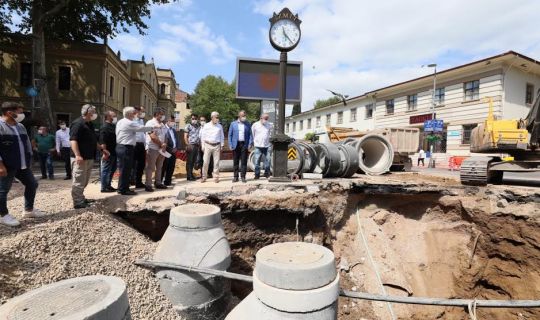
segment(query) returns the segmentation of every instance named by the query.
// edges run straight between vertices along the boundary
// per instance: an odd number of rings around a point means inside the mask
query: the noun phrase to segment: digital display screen
[[[280,83],[279,82],[279,61],[275,60],[264,60],[238,59],[237,68],[237,78],[236,94],[238,99],[253,100],[279,100]],[[287,69],[286,94],[286,104],[301,103],[302,81],[302,62],[288,62]]]

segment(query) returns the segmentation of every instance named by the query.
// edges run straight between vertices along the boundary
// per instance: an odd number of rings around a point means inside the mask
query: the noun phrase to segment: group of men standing
[[[145,111],[143,107],[124,107],[121,121],[114,111],[108,111],[103,115],[104,123],[97,136],[93,122],[98,117],[95,105],[86,104],[81,108],[81,116],[73,121],[69,129],[64,122],[59,122],[59,128],[55,136],[49,134],[47,128],[41,127],[32,143],[24,126],[20,123],[24,118],[23,106],[15,102],[4,102],[0,108],[0,225],[19,226],[19,221],[7,211],[7,196],[16,177],[25,187],[23,216],[28,217],[40,217],[45,215],[33,206],[38,184],[31,170],[31,160],[34,151],[38,154],[43,179],[55,179],[52,164],[52,154],[55,150],[65,163],[66,179],[72,179],[71,192],[74,208],[78,209],[87,207],[94,201],[84,196],[84,191],[89,182],[97,152],[101,153],[101,193],[116,192],[122,195],[136,195],[130,186],[150,192],[156,189],[165,189],[171,185],[179,145],[174,116],[167,118],[162,110],[156,109],[152,119],[144,123]],[[201,168],[202,183],[212,178],[219,183],[219,168],[221,153],[225,143],[223,127],[220,123],[219,113],[212,112],[210,122],[206,122],[206,117],[193,115],[185,131],[184,140],[187,152],[187,181],[195,180],[193,169]],[[247,121],[245,111],[239,111],[237,120],[231,123],[228,135],[228,142],[233,154],[234,177],[232,182],[246,181],[248,151],[254,147],[255,165],[255,179],[260,179],[260,158],[265,155],[264,176],[270,177],[270,137],[272,130],[268,114],[263,114],[258,122],[252,125]],[[112,186],[113,174],[118,170],[119,178],[117,189]],[[142,179],[143,173],[146,179],[144,185]]]
[[[153,113],[153,118],[144,124],[145,111],[143,107],[125,107],[123,111],[123,120],[117,121],[114,112],[110,111],[105,114],[105,124],[100,131],[100,143],[102,148],[115,150],[109,157],[103,156],[101,162],[102,171],[101,186],[101,192],[107,193],[116,191],[123,195],[134,195],[137,193],[129,187],[134,184],[135,189],[143,188],[148,192],[152,192],[156,189],[165,189],[172,184],[172,177],[175,165],[175,156],[178,146],[174,115],[167,119],[163,111],[158,109]],[[117,190],[111,186],[112,176],[117,166],[120,174]],[[143,172],[145,176],[145,184],[142,183]]]
[[[255,179],[260,179],[260,167],[261,157],[265,155],[264,168],[264,177],[268,178],[270,174],[270,139],[272,128],[268,114],[262,114],[259,121],[251,125],[247,120],[245,111],[241,110],[238,114],[237,120],[230,124],[228,132],[228,144],[233,153],[233,167],[234,173],[233,182],[247,182],[246,178],[248,153],[254,147]],[[187,151],[187,180],[192,181],[196,180],[193,171],[196,167],[201,166],[201,183],[206,182],[208,178],[213,178],[215,182],[219,182],[219,166],[222,150],[224,146],[224,135],[223,128],[219,121],[219,113],[211,112],[211,122],[207,123],[205,117],[200,117],[198,122],[196,115],[192,115],[190,124],[186,126],[184,139]]]

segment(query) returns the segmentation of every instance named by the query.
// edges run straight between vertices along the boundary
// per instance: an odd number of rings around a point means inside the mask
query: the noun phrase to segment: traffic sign
[[[443,120],[426,120],[424,123],[424,132],[442,132],[444,129],[444,124]]]
[[[288,149],[288,159],[291,160],[296,160],[297,158],[297,152],[295,148],[293,147],[292,147]]]

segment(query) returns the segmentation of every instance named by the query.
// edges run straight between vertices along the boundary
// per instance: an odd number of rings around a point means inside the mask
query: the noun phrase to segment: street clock
[[[291,138],[284,133],[285,119],[285,105],[287,93],[287,58],[288,52],[294,49],[299,43],[301,36],[301,32],[300,28],[301,20],[287,8],[283,8],[278,14],[274,13],[270,21],[269,39],[271,44],[276,50],[280,51],[279,79],[279,98],[277,112],[277,119],[275,128],[275,132],[271,139],[273,146],[272,157],[273,155],[272,167],[273,175],[269,180],[275,182],[290,182],[291,180],[288,176],[288,148]]]
[[[269,38],[272,45],[275,49],[282,52],[286,52],[290,51],[296,47],[300,41],[301,35],[300,25],[301,21],[298,17],[298,15],[294,15],[288,8],[284,8],[279,14],[274,13],[273,17],[269,20],[271,24],[269,32]]]

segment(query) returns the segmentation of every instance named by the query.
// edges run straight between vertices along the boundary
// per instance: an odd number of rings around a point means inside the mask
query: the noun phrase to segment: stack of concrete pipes
[[[300,175],[303,173],[319,173],[325,178],[334,178],[338,177],[347,178],[352,177],[356,172],[371,175],[380,175],[389,171],[392,165],[394,156],[394,150],[392,144],[384,136],[377,134],[368,134],[360,138],[351,138],[335,143],[317,143],[311,144],[304,142],[296,141],[290,144],[289,148],[295,149],[296,159],[288,161],[288,170],[290,174]],[[253,152],[250,156],[248,163],[251,170],[254,168],[254,159]]]

